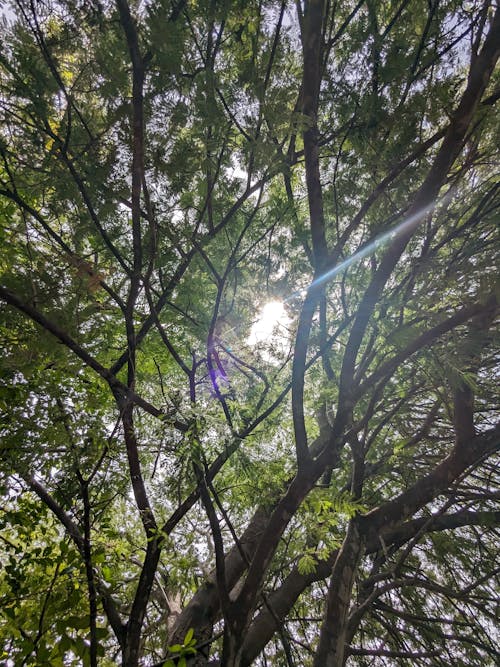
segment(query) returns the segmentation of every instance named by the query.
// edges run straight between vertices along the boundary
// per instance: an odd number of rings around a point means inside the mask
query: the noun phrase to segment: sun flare
[[[284,328],[288,326],[290,320],[286,313],[284,305],[281,301],[274,300],[265,304],[262,308],[257,319],[252,326],[250,334],[247,341],[251,346],[260,343],[269,342],[274,338],[281,338],[284,334]]]

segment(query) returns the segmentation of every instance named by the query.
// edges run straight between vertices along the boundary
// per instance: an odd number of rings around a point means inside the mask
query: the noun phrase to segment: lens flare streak
[[[426,215],[434,210],[439,203],[448,202],[452,195],[451,192],[437,202],[433,202],[402,221],[390,230],[380,235],[358,251],[328,271],[321,275],[312,282],[310,287],[314,287],[326,283],[356,262],[363,259],[371,254],[379,248],[403,233],[417,227]],[[288,300],[294,296],[293,294]]]

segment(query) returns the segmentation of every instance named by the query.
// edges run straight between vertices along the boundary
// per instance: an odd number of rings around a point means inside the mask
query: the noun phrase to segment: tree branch
[[[339,412],[343,411],[343,404],[349,404],[357,355],[369,321],[376,304],[393,270],[424,215],[428,212],[460,150],[465,136],[500,53],[500,10],[497,10],[492,24],[480,53],[471,66],[466,89],[448,127],[444,139],[428,174],[416,195],[407,215],[407,222],[403,230],[398,233],[385,253],[375,274],[360,303],[346,348],[340,376],[340,399]]]

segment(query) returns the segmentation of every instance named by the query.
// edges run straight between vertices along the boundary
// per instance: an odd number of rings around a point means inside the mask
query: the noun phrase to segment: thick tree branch
[[[357,355],[367,326],[376,304],[393,270],[424,215],[437,197],[449,171],[461,149],[465,136],[500,53],[500,10],[497,10],[492,24],[480,53],[470,68],[467,86],[449,125],[442,143],[430,171],[416,195],[412,205],[407,214],[408,224],[397,235],[385,253],[375,274],[360,303],[357,316],[353,325],[344,356],[340,378],[341,401],[349,403]],[[341,404],[339,411],[344,410]]]
[[[314,667],[342,667],[344,660],[344,654],[347,635],[348,617],[355,574],[365,546],[356,519],[350,521],[346,536],[333,566],[328,593],[325,616],[321,628],[318,647],[314,659]]]
[[[306,178],[315,274],[321,276],[328,254],[325,231],[323,200],[319,161],[319,152],[318,111],[321,80],[321,61],[323,36],[324,0],[310,0],[306,6],[301,37],[303,50],[302,112],[307,119],[307,125],[303,132]],[[310,459],[304,415],[304,373],[312,320],[321,294],[321,287],[312,285],[308,291],[300,315],[296,336],[292,368],[292,406],[297,464],[300,469]]]
[[[423,517],[405,522],[394,528],[383,528],[381,532],[385,545],[399,547],[405,544],[421,531],[423,526],[427,524],[426,533],[453,529],[470,525],[478,525],[489,526],[500,524],[500,512],[475,512],[466,510],[449,515],[437,516],[430,521],[428,517]],[[281,622],[287,616],[302,593],[314,582],[326,579],[331,573],[333,565],[337,559],[339,551],[335,550],[328,558],[319,562],[314,572],[305,575],[300,573],[295,566],[279,588],[269,595],[269,601]],[[267,610],[262,610],[253,621],[245,637],[243,654],[244,658],[243,666],[250,666],[271,639],[277,630],[276,621]],[[367,540],[365,554],[371,554],[380,550],[380,537],[376,535]]]
[[[477,465],[483,458],[490,455],[500,448],[500,425],[490,430],[478,435],[468,442],[467,448],[454,448],[449,455],[438,464],[434,470],[419,480],[406,491],[360,518],[361,530],[368,536],[380,530],[382,526],[389,527],[410,516],[446,490],[461,475],[471,466]]]

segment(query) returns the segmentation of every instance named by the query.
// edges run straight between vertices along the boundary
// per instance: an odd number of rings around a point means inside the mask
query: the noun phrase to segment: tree
[[[496,419],[494,324],[499,305],[494,266],[499,204],[497,99],[500,14],[489,0],[389,0],[349,2],[266,0],[152,0],[148,3],[60,0],[18,0],[5,12],[1,55],[0,214],[1,224],[1,478],[4,491],[1,520],[0,638],[6,665],[288,665],[497,665],[498,498],[495,461],[500,432]],[[280,323],[265,335],[256,326],[270,302]]]

